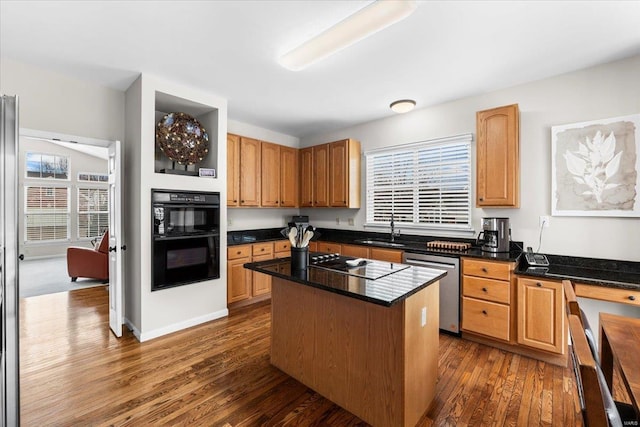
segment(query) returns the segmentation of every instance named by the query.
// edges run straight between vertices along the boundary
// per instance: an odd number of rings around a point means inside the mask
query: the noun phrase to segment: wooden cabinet
[[[336,253],[341,254],[342,249],[340,244],[338,243],[320,241],[318,242],[317,243],[317,250],[318,252],[329,253]]]
[[[403,251],[400,250],[371,247],[370,250],[370,258],[375,260],[392,262],[397,263],[402,263]]]
[[[241,245],[229,247],[227,251],[227,304],[242,305],[263,300],[269,297],[271,292],[271,276],[243,268],[245,263],[262,261],[274,258],[274,242],[266,242],[247,245]]]
[[[314,197],[313,186],[315,181],[313,175],[313,147],[302,148],[299,153],[300,173],[300,207],[314,207]]]
[[[285,258],[290,256],[291,254],[291,245],[290,241],[286,240],[282,240],[274,242],[274,256],[277,258]]]
[[[360,142],[350,139],[340,140],[329,144],[329,205],[333,207],[337,207],[360,208]]]
[[[272,143],[261,142],[261,165],[262,169],[261,180],[261,206],[266,207],[278,207],[280,204],[280,171],[281,167],[280,154],[280,146]]]
[[[239,180],[240,174],[239,170],[240,164],[240,137],[237,135],[227,134],[227,206],[237,206],[239,202]]]
[[[261,295],[270,294],[271,288],[272,276],[253,271],[252,274],[252,296],[255,297]],[[266,260],[273,259],[274,255],[273,253],[274,245],[271,241],[267,243],[258,243],[252,245],[252,262],[264,261]]]
[[[244,300],[251,297],[252,287],[252,272],[244,268],[244,264],[251,261],[251,245],[242,245],[228,248],[227,253],[227,300],[228,304]]]
[[[476,205],[480,207],[519,207],[519,115],[518,104],[476,112],[477,126]]]
[[[295,207],[299,206],[299,193],[298,189],[299,177],[298,149],[284,146],[280,146],[280,200],[279,207]]]
[[[514,264],[512,263],[489,261],[463,258],[462,309],[462,330],[482,335],[507,342],[512,341],[514,333],[512,326],[512,316],[514,316],[513,289],[511,274]]]
[[[337,207],[360,208],[360,143],[352,138],[319,145],[300,150],[300,206],[307,207]]]
[[[575,283],[575,293],[579,297],[594,299],[605,301],[632,305],[633,306],[640,307],[640,290],[636,290],[612,288],[591,285]]]
[[[312,151],[313,155],[312,164],[312,175],[313,207],[329,207],[329,144],[324,144],[322,145],[314,146]]]
[[[564,331],[566,327],[565,324],[563,288],[561,282],[557,282],[519,277],[518,282],[518,343],[530,347],[555,353],[564,354],[566,350],[565,336]]]
[[[227,207],[299,207],[299,193],[298,189],[299,173],[298,149],[231,134],[227,134]]]
[[[239,180],[240,185],[239,193],[240,199],[239,206],[251,206],[256,207],[260,205],[261,199],[261,145],[260,141],[253,139],[244,137],[240,137],[240,166],[239,171],[240,175]]]
[[[341,255],[359,258],[370,258],[370,254],[369,247],[365,246],[357,245],[341,244]]]

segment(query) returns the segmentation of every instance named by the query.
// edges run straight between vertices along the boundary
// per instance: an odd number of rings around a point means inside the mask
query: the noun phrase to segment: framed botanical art
[[[639,179],[640,163],[640,114],[557,126],[552,127],[552,214],[559,216],[589,216],[640,217],[640,183]]]

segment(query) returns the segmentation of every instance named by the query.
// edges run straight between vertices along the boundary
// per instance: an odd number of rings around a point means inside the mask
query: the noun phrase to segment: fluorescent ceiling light
[[[394,112],[399,113],[405,113],[410,111],[415,107],[416,103],[416,101],[408,99],[403,99],[405,100],[399,100],[394,102],[390,104],[390,107]]]
[[[279,60],[280,65],[293,71],[298,71],[347,47],[409,16],[417,7],[417,2],[413,0],[378,0],[369,5],[282,56]]]

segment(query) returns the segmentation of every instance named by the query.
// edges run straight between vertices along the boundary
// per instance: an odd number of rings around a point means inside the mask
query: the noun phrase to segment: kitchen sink
[[[356,243],[371,245],[379,246],[392,247],[404,247],[405,245],[406,244],[381,240],[377,240],[369,239],[367,240],[355,240]]]

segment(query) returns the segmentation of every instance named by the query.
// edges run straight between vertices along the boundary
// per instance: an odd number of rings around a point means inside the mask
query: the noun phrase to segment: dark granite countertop
[[[606,287],[636,290],[640,290],[640,263],[636,262],[565,256],[548,254],[549,267],[529,267],[522,258],[513,272],[520,275],[557,280],[567,279],[579,283]]]
[[[383,244],[366,244],[358,243],[358,240],[388,240],[390,233],[381,233],[350,230],[328,229],[317,229],[319,236],[312,239],[314,241],[326,241],[344,244],[360,245],[372,247],[378,247],[401,250],[413,253],[429,254],[443,256],[458,257],[462,256],[501,261],[515,261],[521,253],[522,242],[512,242],[511,252],[497,253],[485,252],[475,245],[475,239],[432,237],[433,236],[403,235],[395,238],[394,242],[402,246],[393,247]],[[228,232],[227,246],[278,240],[284,239],[280,233],[281,228],[272,228],[270,229],[235,231]],[[472,248],[465,251],[427,249],[426,243],[435,240],[445,240],[453,242],[461,242],[473,244]]]
[[[306,270],[292,270],[290,257],[244,264],[245,268],[290,281],[336,293],[361,300],[388,307],[406,299],[413,294],[437,281],[447,274],[445,270],[434,269],[380,261],[368,260],[366,267],[368,271],[362,274],[362,268],[355,272],[349,272],[330,269],[320,265],[310,265]],[[354,259],[341,256],[338,260]]]

